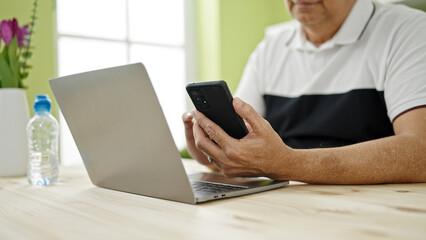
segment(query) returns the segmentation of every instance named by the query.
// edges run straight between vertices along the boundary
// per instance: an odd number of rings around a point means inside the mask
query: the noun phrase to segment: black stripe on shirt
[[[304,95],[294,98],[283,97],[270,95],[264,95],[264,99],[266,103],[266,118],[288,146],[295,148],[321,148],[342,146],[384,137],[394,135],[393,128],[387,113],[383,91],[378,91],[375,89],[360,89],[341,94],[319,95]]]

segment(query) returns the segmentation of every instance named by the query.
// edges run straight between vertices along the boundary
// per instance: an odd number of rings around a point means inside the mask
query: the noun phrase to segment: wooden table
[[[92,185],[83,166],[61,168],[60,182],[53,186],[45,187],[30,186],[25,178],[0,178],[0,239],[201,239],[381,239],[426,239],[426,184],[393,184],[356,186],[310,185],[292,182],[288,187],[263,193],[193,205],[157,199],[99,188]],[[184,161],[187,169],[201,168],[190,161]]]

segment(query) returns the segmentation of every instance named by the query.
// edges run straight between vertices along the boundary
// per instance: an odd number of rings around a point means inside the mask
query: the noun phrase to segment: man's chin
[[[325,18],[324,16],[313,16],[310,14],[299,14],[301,13],[292,16],[299,21],[302,25],[313,25],[321,23]]]

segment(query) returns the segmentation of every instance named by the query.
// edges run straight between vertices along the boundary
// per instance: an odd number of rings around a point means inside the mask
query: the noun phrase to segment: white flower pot
[[[28,159],[28,147],[26,131],[26,126],[29,120],[29,113],[25,90],[17,88],[0,88],[0,177],[22,176],[26,174]]]

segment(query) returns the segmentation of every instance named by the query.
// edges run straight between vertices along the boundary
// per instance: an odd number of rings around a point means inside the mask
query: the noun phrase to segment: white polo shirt
[[[399,5],[385,5],[367,0],[357,0],[342,26],[332,39],[317,47],[307,40],[301,30],[299,22],[293,21],[268,28],[264,39],[251,56],[246,67],[236,95],[250,104],[271,123],[273,127],[289,146],[297,148],[308,148],[341,146],[383,137],[393,135],[392,121],[400,114],[412,108],[426,105],[426,13]]]

